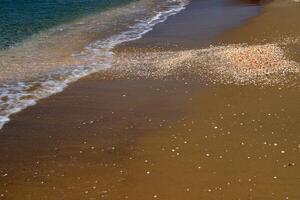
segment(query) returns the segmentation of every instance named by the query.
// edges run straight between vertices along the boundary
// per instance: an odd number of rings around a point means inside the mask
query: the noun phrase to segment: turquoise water
[[[186,0],[106,0],[47,0],[0,0],[0,45],[5,49],[0,51],[0,130],[10,119],[10,115],[34,105],[41,99],[62,91],[70,84],[89,74],[111,67],[113,54],[112,50],[115,46],[125,42],[136,40],[152,30],[156,24],[164,22],[171,16],[183,10],[188,3]],[[44,30],[60,24],[65,24],[54,29]],[[34,34],[44,29],[43,34]],[[7,47],[20,43],[11,48]]]
[[[0,49],[4,49],[14,45],[31,36],[31,35],[43,30],[74,20],[80,17],[88,15],[120,5],[125,4],[135,0],[0,0]]]

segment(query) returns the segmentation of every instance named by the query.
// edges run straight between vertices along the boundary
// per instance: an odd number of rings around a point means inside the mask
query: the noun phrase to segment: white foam
[[[188,2],[187,0],[177,1],[171,0],[169,5],[166,10],[157,13],[152,18],[138,21],[135,25],[131,26],[128,30],[116,35],[114,35],[104,40],[101,40],[89,45],[85,48],[83,53],[84,57],[87,61],[88,65],[81,65],[69,67],[64,66],[59,70],[46,76],[41,77],[34,81],[22,82],[7,84],[2,84],[0,87],[0,129],[10,120],[9,117],[13,114],[21,111],[30,106],[35,105],[38,100],[45,98],[62,91],[68,86],[68,84],[76,81],[81,78],[90,74],[110,67],[113,54],[111,50],[117,45],[122,43],[139,39],[145,34],[152,30],[155,25],[165,21],[169,16],[174,15],[184,9]]]

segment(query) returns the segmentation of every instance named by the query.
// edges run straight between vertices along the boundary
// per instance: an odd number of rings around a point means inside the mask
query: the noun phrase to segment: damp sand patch
[[[295,79],[299,80],[300,64],[287,58],[281,45],[277,44],[254,45],[250,46],[245,44],[238,44],[240,45],[214,46],[204,49],[181,51],[152,51],[126,50],[118,52],[113,57],[112,68],[104,72],[112,78],[143,79],[160,79],[173,78],[180,79],[188,77],[191,78],[201,79],[211,83],[222,84],[230,84],[245,85],[249,84],[260,85],[285,84],[288,82],[295,85]]]

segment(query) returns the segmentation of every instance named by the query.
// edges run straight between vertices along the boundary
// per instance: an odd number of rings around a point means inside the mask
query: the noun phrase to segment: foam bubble
[[[189,2],[190,1],[185,0],[179,1],[166,1],[167,5],[165,10],[158,12],[151,18],[138,21],[135,25],[130,26],[128,30],[112,36],[104,40],[101,40],[87,46],[81,54],[86,61],[87,65],[67,66],[62,66],[62,68],[46,76],[42,76],[37,79],[38,80],[6,84],[0,85],[0,129],[8,122],[11,115],[20,111],[30,106],[35,105],[38,100],[48,97],[56,93],[60,92],[71,83],[83,77],[98,71],[111,67],[111,61],[113,54],[111,51],[115,46],[121,43],[138,39],[151,30],[157,24],[165,21],[168,17],[177,13],[184,9]]]

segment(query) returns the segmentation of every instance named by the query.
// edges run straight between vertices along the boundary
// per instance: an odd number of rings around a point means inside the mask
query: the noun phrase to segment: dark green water
[[[88,15],[130,2],[135,0],[0,0],[0,49],[4,49],[14,45],[15,44],[38,32],[76,19]]]

